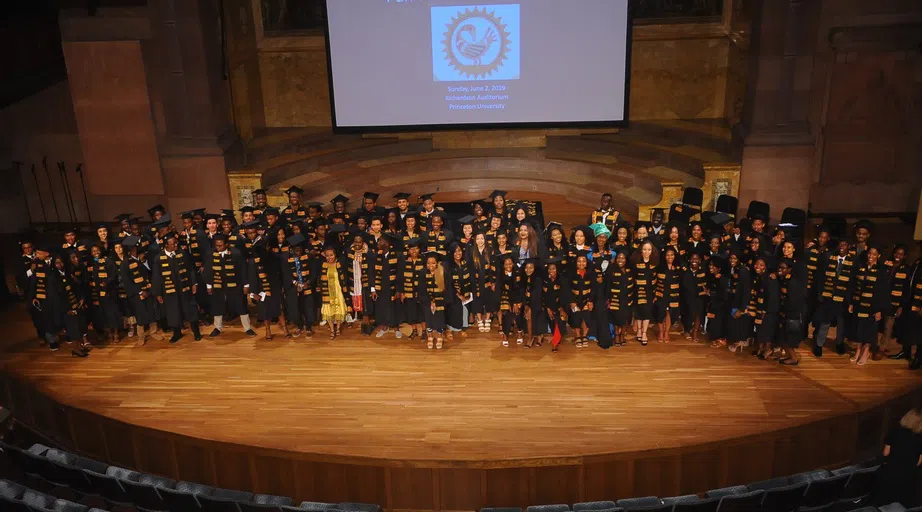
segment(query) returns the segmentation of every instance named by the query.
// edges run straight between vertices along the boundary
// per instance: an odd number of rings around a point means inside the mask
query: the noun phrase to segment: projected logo
[[[519,5],[507,4],[501,5],[432,7],[433,57],[433,73],[435,81],[510,80],[520,78],[520,38]]]

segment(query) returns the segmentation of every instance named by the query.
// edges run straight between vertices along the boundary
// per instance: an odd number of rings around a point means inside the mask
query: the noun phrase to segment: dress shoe
[[[836,353],[839,355],[844,355],[846,352],[846,346],[844,343],[840,343],[836,345]]]
[[[821,346],[815,346],[813,349],[813,353],[815,357],[822,357],[823,353],[823,347]]]
[[[169,343],[174,344],[178,342],[182,337],[182,335],[180,334],[175,334],[170,338]]]
[[[890,359],[893,360],[906,359],[910,359],[908,354],[906,350],[901,350],[900,352],[886,356]]]
[[[255,331],[251,329],[248,330],[244,332],[247,336],[254,337],[257,335]]]
[[[922,358],[918,357],[915,357],[911,362],[909,366],[910,371],[911,370],[917,370],[921,368],[922,368]]]
[[[202,335],[198,333],[195,333],[193,338],[195,342],[200,342],[202,339]]]
[[[215,328],[209,335],[210,338],[214,338],[218,337],[221,333],[221,332],[219,329]]]

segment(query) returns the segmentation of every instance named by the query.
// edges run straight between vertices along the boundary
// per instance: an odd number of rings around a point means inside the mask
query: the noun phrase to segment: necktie
[[[836,277],[838,277],[840,275],[843,262],[843,260],[840,256],[838,259],[836,270]]]

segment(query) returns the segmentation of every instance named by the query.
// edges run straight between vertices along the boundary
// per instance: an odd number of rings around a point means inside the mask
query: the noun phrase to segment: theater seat
[[[673,497],[663,498],[662,502],[666,504],[687,503],[697,503],[701,502],[701,498],[700,498],[695,494],[691,494],[687,495],[677,496]]]
[[[300,510],[321,511],[336,510],[339,508],[337,504],[318,502],[304,501],[296,508]]]
[[[141,482],[139,477],[135,477],[135,479],[131,480],[120,479],[119,482],[124,488],[134,506],[140,510],[150,512],[156,512],[168,510],[168,506],[164,501],[156,486],[149,481]],[[143,475],[146,477],[151,475]]]
[[[790,477],[791,483],[810,482],[827,478],[831,476],[830,472],[824,469],[818,469],[820,470],[809,471],[793,475]]]
[[[84,505],[61,499],[57,499],[52,506],[51,510],[58,512],[86,512],[88,509],[88,507]]]
[[[0,510],[12,512],[32,512],[32,509],[26,504],[19,500],[5,497],[0,494]]]
[[[767,490],[761,504],[762,510],[769,512],[789,512],[798,508],[802,501],[805,492],[808,486],[808,482],[801,482],[801,483],[778,487]]]
[[[517,507],[494,507],[492,508],[484,508],[480,509],[480,512],[522,512],[522,509]],[[597,509],[592,509],[595,510]]]
[[[207,495],[213,491],[212,487],[185,481],[179,481],[173,490],[165,487],[157,489],[168,509],[174,511],[187,511],[201,510],[201,505],[196,496]]]
[[[346,502],[342,502],[337,505],[337,508],[344,511],[365,512],[380,512],[381,509],[379,505],[375,504],[360,503]]]
[[[742,485],[733,486],[710,490],[705,495],[710,498],[721,498],[725,496],[728,496],[740,494],[748,492],[749,490],[746,486]]]
[[[788,486],[790,483],[789,477],[777,477],[752,483],[745,486],[750,490],[766,490],[778,487]]]
[[[857,502],[869,496],[873,490],[876,480],[878,467],[872,467],[855,471],[850,474],[850,478],[843,491],[840,501],[849,500],[853,502]]]
[[[878,507],[880,512],[906,512],[907,509],[899,502],[896,502]]]
[[[621,499],[616,502],[616,506],[629,510],[636,508],[658,506],[662,504],[662,501],[657,496],[647,496],[645,497],[641,497]]]
[[[252,502],[239,502],[238,505],[241,512],[254,512],[277,511],[281,510],[280,506],[290,506],[292,503],[292,499],[288,497],[261,494],[254,496]]]
[[[123,485],[115,477],[89,470],[84,470],[84,474],[88,480],[92,490],[92,494],[100,496],[108,502],[120,505],[131,505],[131,499]]]
[[[551,504],[549,505],[542,505],[530,506],[526,508],[526,512],[569,512],[570,510],[569,505],[563,504]]]
[[[41,510],[50,508],[56,500],[56,498],[28,489],[26,489],[22,497],[21,501],[30,507]]]
[[[0,496],[14,500],[19,500],[27,489],[23,486],[7,480],[0,480]]]
[[[595,501],[593,502],[587,502],[577,503],[573,505],[572,510],[575,512],[592,511],[605,510],[609,510],[615,508],[616,506],[615,502],[611,501]]]
[[[198,500],[203,510],[207,512],[239,512],[237,502],[248,502],[253,500],[253,494],[249,492],[228,489],[214,488],[211,493],[203,494],[197,494]]]
[[[722,497],[718,506],[718,511],[723,512],[752,512],[759,509],[763,497],[765,492],[761,490],[755,490],[746,493],[730,495]]]
[[[716,512],[722,498],[716,497],[708,498],[702,499],[696,502],[678,502],[674,504],[673,512]]]
[[[834,503],[841,498],[845,487],[850,477],[850,474],[843,474],[821,479],[810,481],[801,503],[801,507],[823,507]]]

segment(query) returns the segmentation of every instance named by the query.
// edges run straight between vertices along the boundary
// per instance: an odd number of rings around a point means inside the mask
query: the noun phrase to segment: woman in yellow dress
[[[322,319],[327,322],[330,330],[330,340],[335,339],[340,333],[341,325],[350,308],[345,300],[348,282],[345,277],[345,270],[342,265],[337,259],[334,249],[328,247],[324,252],[324,260],[320,276],[320,291],[322,295],[322,304],[321,311]]]

